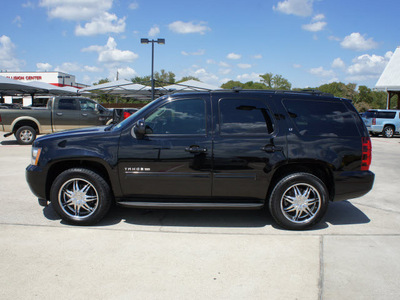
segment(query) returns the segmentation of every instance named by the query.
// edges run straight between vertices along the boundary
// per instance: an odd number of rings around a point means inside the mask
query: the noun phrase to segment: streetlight
[[[146,38],[142,38],[141,40],[141,44],[147,44],[151,43],[152,45],[152,58],[151,75],[152,93],[152,97],[151,99],[153,102],[154,98],[154,43],[161,44],[165,44],[165,39],[150,40]]]

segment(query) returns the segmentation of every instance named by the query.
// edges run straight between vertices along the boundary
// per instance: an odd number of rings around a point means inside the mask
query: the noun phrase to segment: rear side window
[[[80,108],[79,106],[79,109],[77,103],[76,99],[72,98],[69,98],[65,99],[59,99],[58,105],[58,109],[61,110],[79,110]]]
[[[219,113],[220,135],[264,135],[272,133],[274,130],[274,126],[267,107],[263,102],[255,99],[221,99],[219,102]]]
[[[359,134],[352,113],[346,108],[344,104],[338,101],[321,101],[297,99],[284,99],[283,103],[290,117],[293,121],[299,133],[305,136],[325,136],[329,137],[348,136],[358,136]]]
[[[392,112],[378,111],[377,114],[377,118],[392,119],[394,119],[396,114],[396,112]]]

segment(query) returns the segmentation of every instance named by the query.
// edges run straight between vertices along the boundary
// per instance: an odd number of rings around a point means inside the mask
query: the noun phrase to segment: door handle
[[[88,116],[88,114],[86,113],[82,113],[82,116]]]
[[[195,145],[185,148],[186,153],[187,152],[194,153],[203,153],[207,152],[207,148],[205,148]]]
[[[59,112],[55,114],[59,115],[57,116],[62,116],[64,114],[60,112]]]
[[[261,150],[266,152],[269,153],[273,153],[278,151],[282,151],[283,149],[282,147],[271,145],[267,145],[263,147],[262,146]]]

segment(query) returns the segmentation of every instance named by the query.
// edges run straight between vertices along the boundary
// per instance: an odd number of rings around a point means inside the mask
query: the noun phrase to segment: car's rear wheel
[[[393,126],[388,126],[390,125],[386,126],[385,125],[383,132],[384,137],[389,138],[393,137],[394,133],[394,129]]]
[[[276,184],[271,194],[269,201],[269,208],[272,216],[279,225],[287,229],[296,230],[300,230],[308,228],[314,225],[320,221],[326,212],[328,204],[328,193],[325,184],[317,177],[308,173],[294,173],[283,178]]]
[[[109,185],[102,176],[92,170],[81,168],[73,168],[65,171],[58,175],[51,188],[50,199],[54,208],[63,220],[69,223],[79,225],[92,225],[100,221],[108,212],[112,202],[112,193]]]
[[[15,136],[17,140],[18,143],[22,145],[28,145],[33,143],[33,142],[36,138],[36,133],[35,129],[30,126],[22,126],[15,132]]]

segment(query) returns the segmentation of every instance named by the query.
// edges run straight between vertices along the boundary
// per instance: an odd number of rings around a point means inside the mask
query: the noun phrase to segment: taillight
[[[128,112],[124,112],[123,117],[124,119],[128,118],[131,114]]]
[[[372,158],[372,146],[371,141],[369,137],[362,137],[362,156],[361,167],[361,171],[368,171],[370,167]]]
[[[373,118],[372,121],[372,125],[376,125],[376,118]]]

